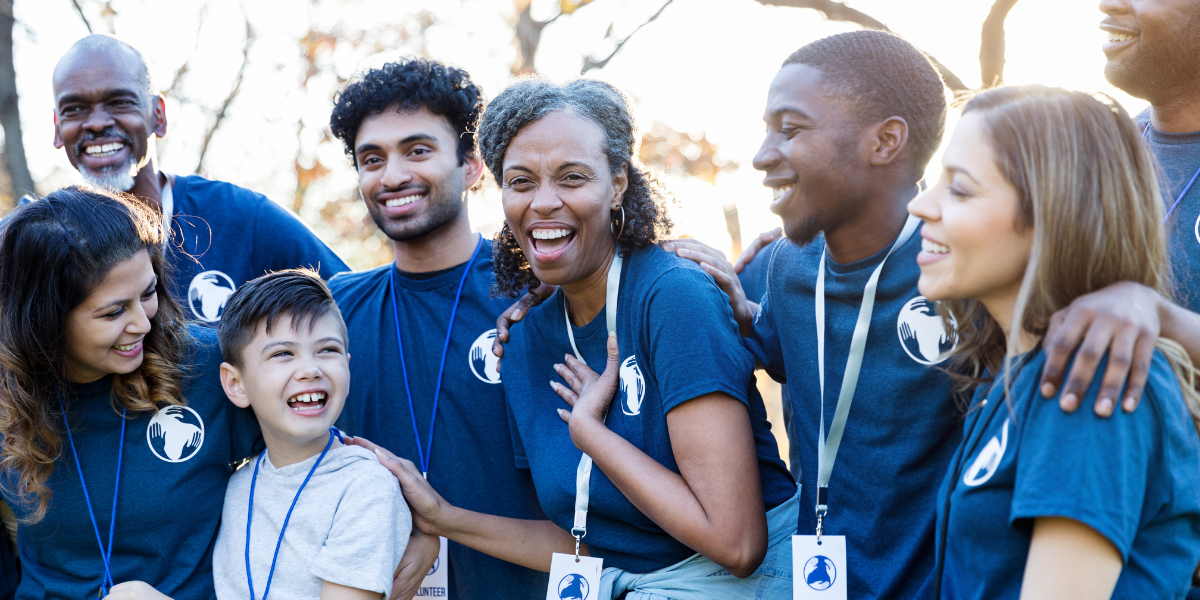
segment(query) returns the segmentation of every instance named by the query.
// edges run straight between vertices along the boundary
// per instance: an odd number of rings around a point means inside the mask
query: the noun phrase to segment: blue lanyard
[[[270,588],[282,541],[293,511],[304,488],[321,463],[323,459],[331,447],[335,436],[339,441],[343,441],[340,432],[335,428],[331,427],[329,441],[300,486],[285,516],[277,542],[262,600],[266,600]],[[254,591],[251,572],[250,553],[251,533],[254,493],[258,471],[266,452],[265,448],[256,461],[252,478],[248,505],[245,554],[247,579],[250,592],[250,599],[254,600]]]
[[[120,438],[111,514],[109,536],[107,550],[101,538],[98,526],[79,459],[79,455],[75,446],[67,418],[65,406],[62,401],[60,394],[58,400],[62,412],[69,443],[71,447],[89,514],[100,550],[104,568],[100,593],[101,597],[106,595],[105,585],[109,591],[115,585],[110,568],[110,563],[115,526],[121,467],[126,428],[126,411],[123,407]]]
[[[1173,212],[1190,190],[1200,175],[1200,167],[1198,167],[1196,171],[1185,186],[1166,213],[1164,219],[1164,223],[1170,217]],[[1146,126],[1143,130],[1142,137],[1145,141],[1148,137],[1151,125],[1148,122]]]
[[[401,367],[416,445],[422,474],[426,479],[429,470],[435,424],[448,347],[451,340],[451,336],[464,285],[482,245],[483,238],[481,234],[470,260],[466,263],[457,290],[445,337],[434,393],[427,445],[428,451],[422,446],[404,356],[398,307],[400,303],[399,289],[396,283],[396,267],[392,266],[390,283],[393,300],[393,313]]]

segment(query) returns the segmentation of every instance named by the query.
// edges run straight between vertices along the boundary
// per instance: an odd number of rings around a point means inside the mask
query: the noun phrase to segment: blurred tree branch
[[[585,57],[582,69],[581,74],[585,74],[592,69],[605,67],[608,63],[622,48],[626,43],[644,27],[657,19],[668,6],[672,4],[674,0],[667,0],[654,14],[636,28],[628,35],[620,41],[608,56],[598,61],[589,56]]]
[[[233,87],[216,113],[214,122],[206,131],[200,150],[196,172],[202,172],[206,155],[213,136],[227,115],[229,108],[240,92],[247,66],[250,62],[249,57],[250,49],[256,39],[256,33],[243,9],[243,15],[245,26],[245,39],[242,51],[242,63],[236,75]],[[181,69],[186,69],[186,63]]]
[[[74,7],[80,18],[86,27],[89,34],[94,33],[92,26],[90,22],[85,15],[82,7],[79,0],[71,0]]]
[[[3,128],[5,141],[4,146],[5,161],[12,189],[7,191],[11,194],[10,202],[14,202],[21,194],[35,192],[35,187],[28,166],[24,147],[19,108],[15,68],[13,60],[13,30],[16,23],[13,12],[13,4],[11,0],[0,0],[0,124]]]
[[[996,0],[992,6],[982,26],[981,33],[981,43],[979,57],[981,72],[981,80],[983,88],[995,87],[1003,84],[1003,74],[1005,63],[1005,32],[1004,27],[1007,16],[1018,0]]]
[[[834,21],[855,23],[865,28],[891,32],[890,28],[881,22],[867,14],[850,7],[843,3],[833,0],[755,0],[764,5],[773,6],[814,9],[821,13],[826,19]],[[951,91],[957,92],[971,89],[961,79],[933,56],[929,55],[930,59],[941,74],[946,85]]]

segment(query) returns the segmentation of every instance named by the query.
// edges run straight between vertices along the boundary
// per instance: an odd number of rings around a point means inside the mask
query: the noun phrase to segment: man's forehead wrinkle
[[[134,82],[134,89],[150,92],[152,87],[148,67],[139,52],[131,46],[113,37],[99,34],[86,37],[75,43],[60,59],[53,72],[53,84],[56,95],[61,87],[72,74],[82,69],[95,69],[88,61],[102,60],[114,71],[120,71]]]

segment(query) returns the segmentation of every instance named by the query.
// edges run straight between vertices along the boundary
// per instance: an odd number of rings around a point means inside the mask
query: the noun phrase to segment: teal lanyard
[[[116,473],[114,488],[107,549],[102,541],[79,458],[67,418],[66,409],[59,394],[58,401],[61,409],[69,443],[71,447],[94,532],[99,546],[104,569],[101,584],[100,597],[104,596],[115,585],[111,572],[110,565],[115,527],[116,511],[117,504],[126,427],[126,411],[123,407]]]

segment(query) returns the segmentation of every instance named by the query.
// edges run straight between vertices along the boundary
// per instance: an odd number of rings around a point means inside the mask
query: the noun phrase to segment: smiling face
[[[482,164],[477,156],[470,154],[461,165],[457,157],[457,137],[447,120],[423,107],[416,111],[401,112],[391,109],[365,118],[360,125],[355,141],[355,156],[361,192],[371,216],[379,228],[392,240],[403,241],[421,237],[466,215],[464,208],[464,192],[477,182],[482,172]]]
[[[1019,192],[1006,178],[996,163],[985,120],[981,113],[966,113],[960,121],[943,155],[943,170],[939,181],[909,203],[909,212],[925,221],[922,231],[922,250],[916,258],[922,272],[918,284],[921,294],[934,301],[978,299],[1000,323],[1006,323],[1019,292],[1032,249],[1034,231],[1032,226],[1019,225]]]
[[[1106,57],[1105,76],[1115,86],[1136,97],[1158,104],[1171,102],[1180,90],[1193,90],[1200,73],[1200,12],[1200,3],[1193,0],[1101,0],[1099,8],[1106,16],[1099,27],[1108,33],[1108,41],[1102,46]]]
[[[261,322],[253,338],[241,352],[242,364],[237,366],[222,364],[222,380],[226,393],[237,406],[252,406],[269,447],[303,448],[317,441],[324,442],[325,436],[340,414],[346,398],[350,379],[344,327],[337,315],[331,312],[314,320],[310,329],[305,321],[297,328],[288,314],[274,321],[270,333]]]
[[[166,132],[165,108],[162,97],[149,94],[143,65],[132,52],[122,46],[111,45],[101,48],[73,48],[58,64],[54,72],[55,116],[55,148],[64,148],[71,164],[92,184],[127,191],[133,188],[137,176],[148,162],[153,136],[162,137]]]
[[[781,216],[787,236],[797,244],[806,244],[822,231],[834,226],[855,212],[861,192],[858,187],[868,174],[863,171],[869,167],[859,151],[860,136],[866,129],[852,109],[850,100],[825,90],[821,80],[821,71],[805,64],[789,64],[780,69],[770,86],[764,118],[768,132],[754,160],[754,167],[766,173],[763,184],[773,190],[772,212]]]
[[[503,207],[507,223],[538,279],[552,285],[569,285],[595,275],[607,264],[615,249],[615,241],[610,230],[610,212],[619,208],[628,182],[625,164],[613,175],[604,150],[604,134],[597,124],[570,111],[558,111],[528,125],[513,138],[504,156],[502,176]]]
[[[66,362],[68,379],[76,383],[85,383],[97,380],[109,374],[128,374],[140,367],[143,360],[143,340],[151,329],[150,321],[158,312],[158,299],[156,288],[157,279],[148,251],[143,250],[126,260],[116,264],[82,303],[69,313],[66,328]]]

